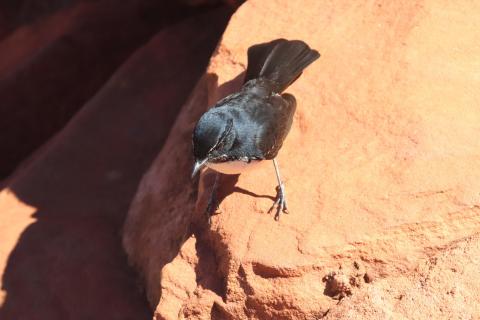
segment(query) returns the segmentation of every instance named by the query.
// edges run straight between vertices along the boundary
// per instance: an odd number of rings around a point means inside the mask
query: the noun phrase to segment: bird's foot
[[[285,188],[283,183],[280,184],[280,185],[276,187],[277,194],[276,199],[276,200],[268,212],[270,213],[271,212],[276,208],[275,220],[279,220],[281,214],[284,213],[288,214],[287,204],[285,192]]]

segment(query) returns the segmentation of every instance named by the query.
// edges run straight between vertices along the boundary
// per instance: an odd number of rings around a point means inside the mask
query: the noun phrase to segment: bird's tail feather
[[[245,79],[245,82],[256,78],[265,78],[272,81],[274,85],[273,92],[281,93],[292,83],[298,78],[304,69],[321,56],[317,51],[310,48],[305,42],[298,40],[292,40],[278,39],[271,42],[253,46],[248,49],[248,66]]]

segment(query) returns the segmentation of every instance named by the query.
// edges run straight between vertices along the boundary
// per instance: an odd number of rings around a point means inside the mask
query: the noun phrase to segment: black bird
[[[281,212],[288,212],[284,185],[281,180],[278,165],[275,159],[291,127],[296,106],[296,100],[293,95],[282,92],[300,76],[303,70],[320,56],[318,52],[312,49],[303,41],[279,39],[271,42],[250,47],[248,51],[248,65],[243,86],[239,92],[232,94],[217,102],[215,106],[202,115],[193,132],[193,150],[195,161],[192,177],[203,167],[207,166],[218,172],[226,174],[238,174],[251,167],[258,161],[267,160],[273,160],[278,183],[277,192],[277,198],[270,211],[276,206],[277,210],[275,218],[279,218]],[[207,209],[207,213],[209,220],[213,208],[217,206],[216,199],[216,190],[218,183],[218,173]]]

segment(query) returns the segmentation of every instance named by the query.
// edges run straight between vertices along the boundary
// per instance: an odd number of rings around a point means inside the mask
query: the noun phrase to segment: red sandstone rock
[[[480,314],[480,282],[478,278],[478,270],[480,270],[480,240],[478,234],[469,238],[460,240],[438,250],[430,257],[421,261],[413,273],[406,275],[393,276],[380,280],[373,285],[365,286],[350,297],[343,300],[337,305],[331,308],[326,319],[376,319],[380,320],[387,319],[477,319]]]
[[[120,242],[120,229],[141,177],[166,139],[174,119],[203,72],[225,26],[231,11],[219,8],[193,17],[163,30],[146,45],[135,53],[115,74],[95,97],[90,100],[65,128],[7,183],[0,193],[0,269],[2,274],[0,286],[0,320],[35,319],[63,320],[68,319],[151,319],[151,313],[144,297],[135,282],[135,275],[128,267]]]
[[[449,256],[451,244],[480,231],[480,141],[476,138],[480,133],[478,38],[480,5],[468,1],[452,4],[435,1],[406,1],[353,4],[349,1],[270,1],[252,0],[245,3],[234,15],[212,60],[207,74],[184,107],[164,147],[142,181],[125,225],[124,245],[131,260],[143,274],[150,302],[156,309],[156,319],[319,319],[332,309],[330,317],[361,318],[383,318],[357,309],[356,302],[380,309],[384,299],[395,300],[389,288],[419,299],[441,299],[430,307],[427,300],[417,304],[413,301],[387,306],[385,313],[395,319],[405,317],[447,319],[464,304],[468,315],[478,315],[478,275],[471,271],[479,263],[469,255],[478,255],[474,241],[466,252],[455,249],[456,255]],[[224,177],[222,184],[223,200],[211,226],[206,225],[203,214],[212,180],[207,171],[203,174],[198,191],[189,177],[192,161],[187,155],[191,152],[191,131],[200,114],[220,97],[240,87],[248,46],[281,37],[304,40],[323,54],[287,91],[297,96],[298,106],[293,127],[278,158],[286,185],[291,214],[283,216],[277,223],[267,211],[275,194],[275,176],[271,165],[240,178]],[[439,255],[443,262],[432,273],[437,277],[420,289],[424,260]],[[467,288],[455,306],[432,311],[433,307],[451,301],[446,295],[452,286]],[[455,264],[448,259],[456,259],[461,266],[466,261],[470,272],[453,279],[445,268]],[[337,307],[340,297],[346,301]],[[197,247],[190,236],[193,231]]]

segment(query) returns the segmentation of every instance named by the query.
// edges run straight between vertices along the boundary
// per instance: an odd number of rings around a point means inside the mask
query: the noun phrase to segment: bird
[[[217,172],[206,210],[209,224],[211,220],[211,215],[218,207],[216,196],[219,180],[219,174],[242,174],[257,166],[263,161],[272,160],[278,184],[276,188],[277,196],[269,212],[276,208],[275,220],[279,220],[281,213],[288,213],[285,186],[281,179],[279,167],[276,158],[291,128],[297,104],[295,97],[291,94],[284,92],[292,83],[298,79],[306,67],[320,57],[319,51],[310,48],[303,40],[287,40],[283,38],[251,46],[247,52],[248,62],[243,85],[239,91],[231,94],[220,100],[203,114],[195,125],[192,136],[193,154],[195,161],[192,174],[192,179],[205,166]]]

